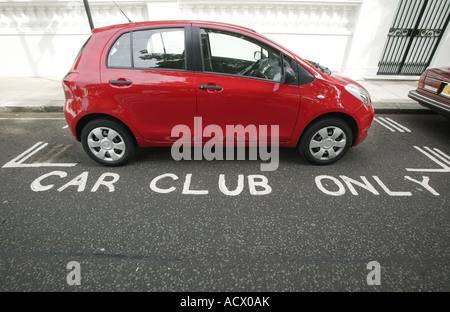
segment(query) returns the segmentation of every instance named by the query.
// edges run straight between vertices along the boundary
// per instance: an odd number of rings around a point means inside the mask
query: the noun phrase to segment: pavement
[[[62,78],[48,77],[0,77],[0,112],[62,112],[64,103],[64,94],[62,86]],[[416,89],[417,85],[417,80],[391,80],[368,79],[356,81],[364,86],[369,92],[371,96],[374,108],[376,113],[432,113],[432,111],[422,106],[407,96],[410,90]]]

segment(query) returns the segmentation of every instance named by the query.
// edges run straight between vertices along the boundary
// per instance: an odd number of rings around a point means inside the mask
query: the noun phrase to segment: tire
[[[350,126],[343,120],[336,118],[326,118],[317,121],[310,125],[301,137],[299,148],[301,155],[309,162],[316,165],[327,165],[335,162],[344,156],[352,145],[353,139],[353,135]]]
[[[82,130],[81,137],[81,141],[83,148],[90,158],[103,165],[113,167],[122,165],[129,161],[134,155],[136,147],[135,146],[134,141],[129,131],[123,126],[117,122],[107,119],[97,119],[88,123]]]

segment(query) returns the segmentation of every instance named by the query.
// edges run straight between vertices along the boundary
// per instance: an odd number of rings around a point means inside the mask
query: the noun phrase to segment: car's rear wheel
[[[343,120],[336,118],[326,118],[317,121],[307,128],[302,137],[299,145],[299,149],[302,156],[312,164],[321,165],[327,165],[335,162],[344,156],[351,146],[353,141],[353,136],[350,126]]]
[[[134,156],[135,150],[135,145],[131,135],[127,129],[117,122],[107,119],[97,119],[88,123],[83,129],[81,135],[81,140],[84,150],[92,159],[105,166],[119,166],[124,164],[130,160]]]

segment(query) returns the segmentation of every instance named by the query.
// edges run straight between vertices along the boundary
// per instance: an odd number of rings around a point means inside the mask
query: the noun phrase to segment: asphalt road
[[[260,292],[349,291],[450,291],[450,191],[450,119],[439,115],[377,115],[368,138],[337,163],[323,167],[310,165],[294,150],[281,148],[279,169],[266,173],[260,170],[261,161],[173,161],[169,148],[140,149],[134,160],[124,167],[114,168],[101,167],[90,159],[71,135],[62,114],[33,114],[0,114],[0,235],[0,291],[43,291]],[[225,188],[218,185],[225,178]]]

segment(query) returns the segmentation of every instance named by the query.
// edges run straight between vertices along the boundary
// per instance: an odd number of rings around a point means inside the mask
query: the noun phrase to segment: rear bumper
[[[408,93],[408,97],[419,102],[421,105],[431,109],[439,112],[448,116],[450,116],[450,106],[439,102],[433,99],[423,95],[419,93],[416,90],[412,90]]]

